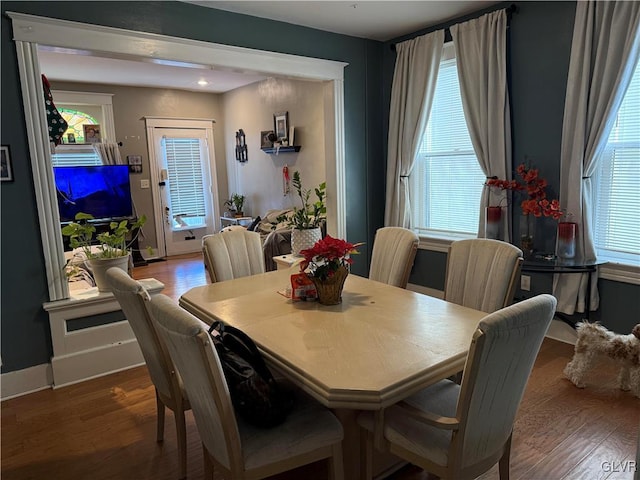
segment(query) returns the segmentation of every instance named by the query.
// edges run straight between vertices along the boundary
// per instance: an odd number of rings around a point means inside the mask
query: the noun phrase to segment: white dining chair
[[[502,241],[490,239],[467,239],[453,242],[449,247],[445,277],[444,300],[485,312],[490,313],[509,305],[513,302],[515,290],[523,259],[523,254],[521,250],[513,245]]]
[[[416,254],[419,242],[419,236],[411,230],[399,227],[384,227],[377,230],[374,240],[369,275],[370,279],[402,288],[406,288]]]
[[[371,478],[374,447],[389,452],[442,478],[460,480],[475,478],[499,463],[500,480],[509,479],[510,449],[514,420],[542,341],[554,314],[557,301],[552,295],[543,294],[489,314],[480,322],[471,342],[461,385],[447,379],[422,390],[403,401],[380,412],[363,412],[358,418],[363,440],[364,450],[361,467],[363,480]]]
[[[238,229],[231,229],[202,237],[202,247],[204,262],[212,283],[261,273],[265,273],[265,264],[261,238],[259,233],[250,231],[242,227]]]
[[[135,335],[143,355],[150,376],[156,390],[157,418],[157,442],[163,441],[165,414],[165,407],[173,411],[175,420],[180,468],[180,478],[185,478],[187,473],[186,434],[185,412],[191,408],[187,396],[182,387],[182,381],[177,373],[163,340],[159,336],[151,319],[147,308],[150,296],[143,286],[119,268],[110,268],[106,273],[106,278],[114,296],[118,301]]]
[[[207,331],[208,326],[165,296],[160,294],[154,296],[151,301],[152,316],[184,381],[184,386],[190,398],[195,420],[203,446],[205,478],[212,480],[215,468],[222,472],[222,478],[239,480],[264,478],[314,462],[325,459],[329,462],[329,479],[334,480],[343,480],[342,447],[343,432],[342,425],[332,413],[302,392],[297,390],[294,409],[282,424],[268,429],[251,426],[235,414],[219,357]]]

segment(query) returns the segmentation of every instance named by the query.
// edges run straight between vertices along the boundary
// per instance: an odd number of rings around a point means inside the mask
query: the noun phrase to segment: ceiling
[[[275,20],[341,34],[381,41],[385,41],[451,20],[500,2],[483,0],[461,1],[452,0],[438,1],[433,0],[393,1],[370,0],[350,1],[327,0],[317,1],[244,1],[186,0],[187,3]]]
[[[479,0],[469,1],[381,1],[377,0],[351,1],[213,1],[201,0],[185,2],[202,6],[286,22],[336,33],[375,40],[384,41],[417,31],[482,9],[500,2]],[[151,59],[96,56],[93,52],[46,47],[39,47],[39,58],[42,71],[50,80],[165,88],[216,93],[222,93],[265,79],[261,74],[243,73],[222,70],[214,66],[166,62]]]

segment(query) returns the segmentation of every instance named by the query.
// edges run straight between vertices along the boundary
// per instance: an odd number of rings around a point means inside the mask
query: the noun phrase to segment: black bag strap
[[[221,342],[229,348],[244,358],[257,372],[262,378],[269,382],[273,381],[273,377],[262,356],[252,339],[243,331],[235,327],[223,323],[219,321],[215,321],[208,329],[210,336],[215,329],[219,333]]]

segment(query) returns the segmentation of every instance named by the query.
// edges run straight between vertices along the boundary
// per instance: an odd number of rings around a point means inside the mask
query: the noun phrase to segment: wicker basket
[[[311,276],[310,277],[316,288],[319,303],[326,305],[335,305],[341,303],[342,299],[341,295],[345,281],[349,272],[345,266],[340,266],[331,277],[324,281]]]

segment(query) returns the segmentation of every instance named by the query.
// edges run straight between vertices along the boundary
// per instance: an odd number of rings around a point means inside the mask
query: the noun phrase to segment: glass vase
[[[559,222],[558,225],[557,250],[557,256],[566,259],[571,259],[575,257],[576,244],[577,224],[574,222]]]
[[[536,216],[528,214],[530,215],[522,215],[520,219],[520,247],[523,252],[524,257],[527,258],[533,255],[534,249],[535,225]]]
[[[500,240],[501,238],[500,232],[501,228],[502,207],[496,206],[490,206],[485,208],[485,238],[490,239],[495,239]]]

